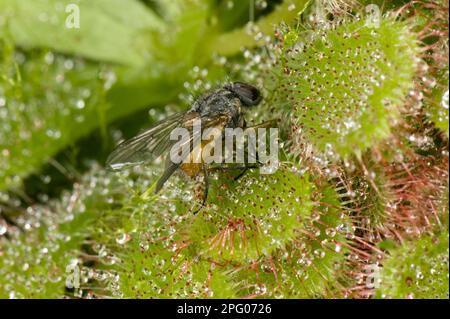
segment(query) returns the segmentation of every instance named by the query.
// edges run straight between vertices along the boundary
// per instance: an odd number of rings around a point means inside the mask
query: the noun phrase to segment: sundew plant
[[[413,1],[405,0],[63,0],[0,0],[0,298],[449,298],[449,190],[448,185],[449,93],[448,0]],[[263,98],[259,105],[246,111],[247,126],[273,120],[279,130],[279,167],[271,174],[260,174],[259,169],[250,169],[237,179],[235,170],[211,170],[207,202],[196,214],[194,208],[201,199],[202,184],[176,172],[157,195],[153,190],[166,165],[161,158],[117,172],[106,169],[105,162],[115,145],[176,112],[186,110],[205,92],[235,81],[250,83],[261,91]]]

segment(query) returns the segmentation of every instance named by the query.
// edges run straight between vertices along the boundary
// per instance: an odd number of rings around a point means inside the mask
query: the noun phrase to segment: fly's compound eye
[[[235,82],[231,84],[226,86],[226,89],[230,90],[232,92],[237,95],[237,96],[245,106],[254,106],[260,103],[260,102],[262,98],[260,91],[255,87],[251,85],[241,82]]]

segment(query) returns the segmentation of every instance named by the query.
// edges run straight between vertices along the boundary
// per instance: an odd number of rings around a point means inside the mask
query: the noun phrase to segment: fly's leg
[[[200,210],[206,206],[206,202],[208,197],[209,187],[209,179],[208,170],[205,164],[204,166],[203,164],[204,185],[204,187],[202,200],[201,204],[199,208],[193,212],[194,215],[198,213]]]
[[[223,171],[242,170],[255,168],[259,168],[261,166],[258,164],[251,164],[235,166],[230,165],[226,164],[220,164],[217,166],[211,167],[208,169],[210,172],[219,171]]]
[[[256,154],[256,159],[257,163],[255,164],[247,164],[243,167],[241,168],[242,170],[242,172],[237,175],[234,179],[234,181],[240,180],[239,179],[243,176],[244,176],[246,172],[250,169],[254,168],[258,168],[262,166],[263,164],[259,161],[258,156],[258,154]]]
[[[240,179],[240,178],[244,176],[247,171],[252,168],[258,168],[262,166],[263,164],[259,161],[258,154],[256,151],[255,158],[255,159],[257,163],[252,164],[246,163],[246,164],[243,168],[242,167],[243,171],[237,175],[234,179],[234,181],[236,181]]]
[[[253,168],[257,168],[263,165],[265,165],[259,161],[259,159],[258,152],[255,152],[255,159],[257,163],[258,164],[253,164],[253,166],[250,165],[246,165],[243,169],[243,170],[239,175],[234,178],[234,182],[238,180],[246,173],[248,169]],[[245,131],[252,129],[254,130],[260,128],[271,128],[269,127],[277,126],[278,120],[271,120],[264,122],[257,125],[246,127]],[[256,150],[256,145],[254,145],[254,146]]]
[[[260,167],[260,164],[248,164],[248,163],[244,165],[234,166],[225,164],[221,164],[212,168],[208,169],[211,171],[226,171],[237,170],[241,170],[243,171],[238,174],[238,176],[234,177],[233,180],[236,181],[244,175],[249,169],[258,168]]]
[[[248,171],[249,167],[245,167],[242,171],[243,172],[239,173],[236,177],[235,176],[233,180],[236,181],[237,181],[242,177],[244,176],[247,171]]]
[[[251,129],[266,128],[274,127],[278,127],[277,124],[278,124],[278,120],[274,119],[275,120],[269,120],[259,124],[253,126],[245,127],[245,130]]]
[[[203,165],[204,183],[204,191],[202,203],[202,208],[206,205],[207,197],[208,199],[209,185],[209,178],[208,171],[206,165]]]

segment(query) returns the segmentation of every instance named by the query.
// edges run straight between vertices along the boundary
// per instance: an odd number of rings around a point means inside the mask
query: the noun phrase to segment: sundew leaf
[[[223,176],[213,183],[207,208],[201,213],[186,220],[184,227],[179,233],[188,235],[184,242],[190,243],[190,252],[222,269],[234,284],[237,295],[241,297],[250,296],[286,298],[299,298],[324,297],[331,291],[339,289],[339,280],[344,278],[346,234],[350,228],[349,218],[341,205],[334,189],[328,185],[316,185],[313,178],[307,175],[301,176],[284,167],[271,175],[259,175],[257,171],[249,172],[236,182]],[[224,266],[231,264],[235,267]]]
[[[93,280],[93,272],[89,274],[83,271],[83,262],[89,260],[89,252],[83,252],[82,248],[88,238],[92,236],[92,226],[97,221],[100,214],[111,209],[114,201],[121,201],[129,189],[120,182],[119,176],[110,176],[96,165],[90,173],[81,178],[80,184],[75,184],[73,191],[67,191],[62,194],[61,198],[44,205],[29,207],[16,224],[21,230],[8,229],[8,238],[0,236],[0,298],[61,298],[72,292],[80,298],[84,287]]]
[[[245,177],[233,184],[232,177],[228,176],[232,180],[227,182],[226,174],[218,181],[218,185],[214,184],[211,188],[210,200],[211,208],[205,209],[194,218],[189,226],[190,235],[189,240],[196,244],[202,253],[218,260],[250,261],[256,260],[261,256],[269,255],[277,249],[282,248],[294,239],[296,229],[300,228],[305,219],[309,219],[313,209],[313,203],[311,199],[313,188],[308,176],[300,177],[287,170],[281,169],[274,174],[261,176],[257,170],[246,173]]]
[[[302,140],[301,144],[307,143],[312,144],[317,153],[333,159],[346,158],[353,154],[360,155],[366,150],[389,136],[391,128],[400,115],[400,109],[413,83],[418,57],[417,39],[404,22],[398,22],[390,18],[383,18],[378,26],[371,26],[365,19],[338,22],[312,36],[310,40],[302,40],[286,50],[284,57],[286,61],[280,63],[280,72],[284,72],[283,81],[277,92],[278,97],[275,103],[292,114],[295,132]]]
[[[69,216],[64,224],[64,216],[57,216],[61,219],[57,221],[55,215],[49,219],[48,212],[42,207],[30,211],[41,218],[40,222],[40,229],[27,232],[9,240],[0,240],[0,250],[2,254],[0,261],[0,298],[61,298],[64,294],[64,290],[68,278],[75,267],[80,267],[77,258],[80,252],[80,247],[88,234],[85,228],[96,217],[88,213],[79,215],[69,222]],[[70,269],[71,263],[74,268]]]
[[[16,44],[29,48],[48,48],[65,53],[78,55],[102,61],[113,62],[129,65],[138,65],[144,63],[149,52],[148,42],[140,41],[140,34],[160,29],[164,24],[158,16],[138,1],[106,0],[37,0],[33,1],[21,0],[14,1],[0,0],[0,38],[10,34]],[[66,21],[72,12],[69,5],[75,4],[79,9],[79,28],[67,28]]]
[[[383,263],[383,267],[380,271],[380,284],[376,291],[375,298],[416,298],[449,299],[449,234],[447,229],[441,233],[434,236],[425,235],[418,239],[406,242],[400,246],[390,249],[390,255]]]

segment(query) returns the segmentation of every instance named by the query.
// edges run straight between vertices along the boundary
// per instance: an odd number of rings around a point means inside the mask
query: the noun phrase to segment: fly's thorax
[[[214,114],[218,115],[227,115],[231,118],[233,123],[238,123],[241,116],[242,108],[242,104],[240,100],[233,93],[228,90],[224,89],[220,89],[207,93],[197,99],[192,108],[192,110],[200,114],[200,117],[206,115],[210,116]]]

